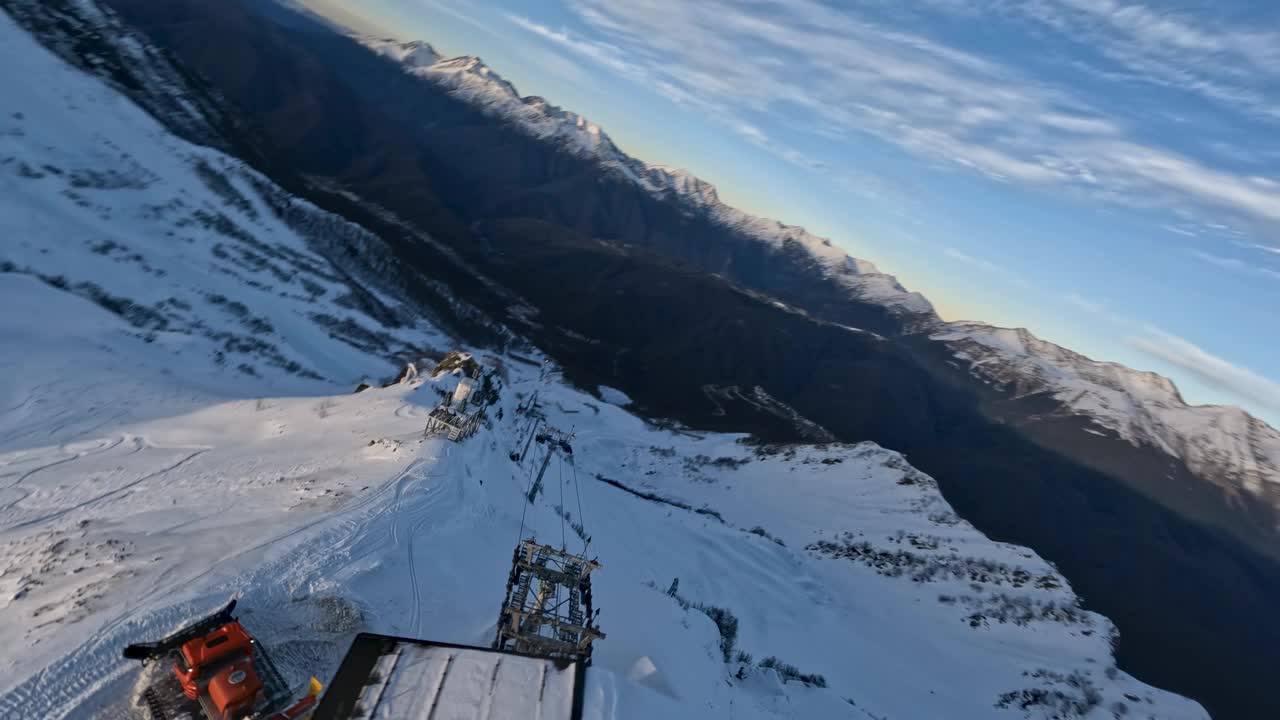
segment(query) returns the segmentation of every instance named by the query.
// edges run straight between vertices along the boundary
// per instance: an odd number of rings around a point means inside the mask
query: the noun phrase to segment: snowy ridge
[[[357,37],[365,46],[404,65],[406,71],[428,80],[487,113],[507,119],[531,135],[558,144],[574,154],[591,159],[658,197],[676,198],[688,211],[701,213],[720,224],[777,249],[795,247],[828,276],[837,280],[853,297],[884,306],[901,315],[925,322],[936,320],[934,308],[922,294],[905,290],[893,276],[882,273],[873,263],[850,256],[827,239],[818,237],[801,228],[747,213],[721,202],[714,186],[681,169],[646,163],[621,151],[598,125],[575,113],[561,109],[536,96],[521,97],[514,87],[475,56],[442,59],[427,43]]]
[[[1280,432],[1235,406],[1188,406],[1170,379],[1151,372],[1137,371],[1120,364],[1094,361],[1080,354],[1038,338],[1026,330],[998,328],[979,323],[948,323],[932,333],[931,338],[947,343],[977,376],[1013,390],[1018,397],[1046,392],[1059,400],[1067,411],[1090,418],[1095,424],[1131,443],[1149,445],[1185,461],[1193,472],[1233,493],[1244,491],[1280,509]]]
[[[546,140],[560,142],[574,153],[616,162],[625,157],[599,126],[576,114],[559,108],[538,97],[521,97],[515,87],[474,56],[443,58],[428,44],[420,41],[403,43],[390,40],[359,39],[371,49],[404,65],[406,71],[444,87],[452,94],[486,112],[510,118],[532,135]]]

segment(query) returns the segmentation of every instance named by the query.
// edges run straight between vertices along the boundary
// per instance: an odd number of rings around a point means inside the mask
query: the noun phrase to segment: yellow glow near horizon
[[[363,8],[363,13],[359,7],[353,8],[344,5],[341,0],[294,0],[297,4],[308,10],[354,31],[373,36],[384,36],[392,33],[392,25],[383,23],[382,19],[371,13],[368,8]]]

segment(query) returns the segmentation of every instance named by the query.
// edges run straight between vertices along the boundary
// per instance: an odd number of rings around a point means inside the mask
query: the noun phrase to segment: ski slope
[[[449,372],[351,394],[357,380],[391,375],[394,357],[438,358],[451,339],[391,293],[344,274],[317,243],[271,210],[278,190],[230,158],[177,140],[116,92],[62,64],[0,15],[0,82],[7,102],[0,127],[0,465],[0,719],[133,718],[142,672],[119,657],[124,644],[153,639],[239,596],[242,620],[271,650],[291,682],[330,676],[353,635],[362,630],[484,646],[491,640],[513,547],[522,532],[575,549],[585,535],[604,568],[593,581],[603,631],[588,678],[586,716],[598,720],[654,718],[1041,718],[1206,718],[1199,705],[1141,684],[1113,666],[1108,621],[1081,609],[1062,577],[1030,551],[989,541],[952,513],[933,483],[895,453],[869,444],[757,448],[736,436],[657,428],[614,404],[566,385],[552,368],[517,358],[480,356],[499,390],[485,427],[460,445],[421,436],[426,414],[457,381]],[[552,457],[540,494],[527,500],[541,445],[517,463],[509,457],[530,431],[529,416],[516,410],[535,396],[548,424],[576,432],[574,461]],[[738,621],[728,662],[718,626],[699,604]]]
[[[1003,693],[1043,687],[1098,702],[1086,717],[1107,717],[1122,702],[1132,717],[1203,718],[1196,704],[1149,688],[1112,668],[1106,619],[1077,609],[1067,618],[999,621],[1002,605],[1074,607],[1074,598],[1052,568],[1025,549],[990,542],[950,512],[932,482],[893,453],[871,445],[756,448],[733,436],[662,430],[560,382],[557,375],[509,358],[501,362],[499,398],[486,429],[459,445],[421,435],[425,414],[456,381],[449,373],[349,395],[226,398],[183,389],[184,377],[148,368],[154,348],[90,302],[23,276],[0,275],[0,301],[43,307],[44,315],[9,313],[0,327],[6,345],[58,370],[48,376],[6,371],[3,390],[10,399],[52,383],[22,418],[27,436],[5,435],[0,470],[6,499],[0,514],[1,643],[11,651],[0,662],[0,717],[127,717],[139,670],[118,657],[123,644],[158,636],[238,595],[245,624],[273,649],[293,681],[331,674],[352,635],[362,630],[484,646],[491,640],[510,558],[522,521],[543,542],[580,546],[571,523],[581,521],[603,566],[594,587],[606,639],[598,642],[587,694],[589,717],[1040,717],[994,706]],[[521,464],[510,459],[531,422],[515,408],[535,392],[547,423],[576,431],[574,465],[553,457],[535,504],[526,502],[531,473],[544,451],[537,443]],[[665,594],[676,577],[681,599],[726,609],[739,620],[737,646],[756,662],[723,661],[718,630],[707,615]],[[825,678],[825,689],[782,680],[757,664],[768,655]],[[848,534],[893,557],[865,561],[833,555],[823,541],[843,547]],[[148,412],[122,419],[110,392],[130,393]],[[92,401],[80,402],[85,387],[100,389]],[[1030,580],[1014,588],[1015,570]]]

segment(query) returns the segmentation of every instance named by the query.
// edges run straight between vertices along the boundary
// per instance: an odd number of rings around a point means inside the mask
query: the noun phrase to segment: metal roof
[[[581,720],[583,665],[481,648],[363,633],[356,638],[314,713],[314,720],[398,720],[402,718],[461,719],[541,718],[545,720]]]

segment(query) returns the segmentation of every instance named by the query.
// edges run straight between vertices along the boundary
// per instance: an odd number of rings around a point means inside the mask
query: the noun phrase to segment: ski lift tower
[[[535,440],[538,444],[546,446],[546,451],[535,478],[530,487],[527,498],[530,503],[534,502],[542,489],[543,479],[553,456],[559,451],[568,462],[572,463],[573,451],[571,443],[574,437],[573,432],[565,432],[545,424],[531,435],[531,441]],[[518,455],[513,452],[512,459],[521,460],[527,453],[529,444],[527,441],[524,452]]]
[[[506,597],[500,612],[497,634],[493,645],[495,649],[575,662],[589,663],[594,640],[606,637],[596,624],[593,614],[590,574],[602,568],[599,562],[525,538],[515,549]]]

